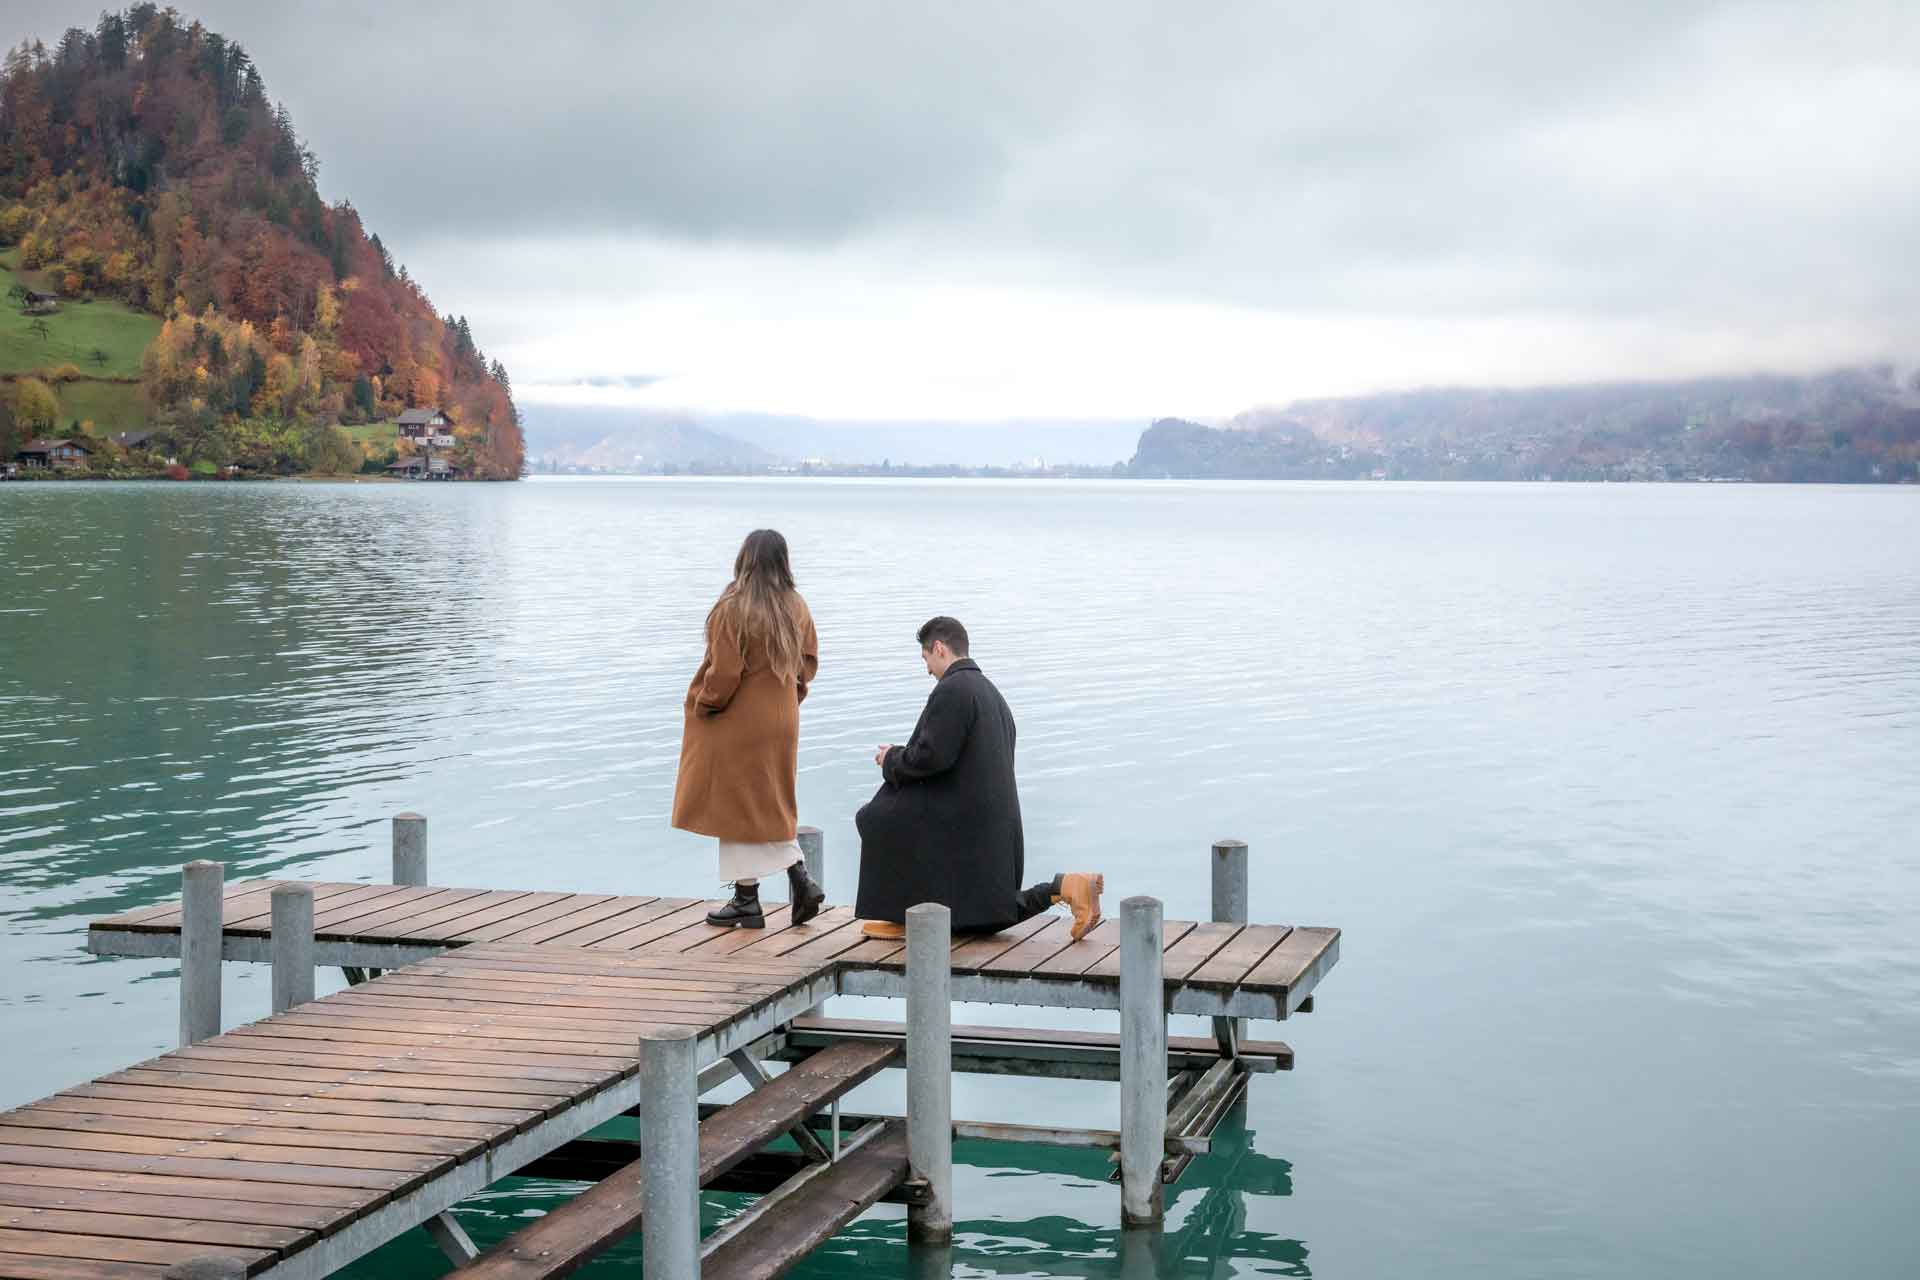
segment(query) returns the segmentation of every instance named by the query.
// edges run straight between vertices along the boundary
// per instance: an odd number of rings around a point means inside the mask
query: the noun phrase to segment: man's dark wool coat
[[[949,906],[953,930],[994,930],[1014,924],[1024,869],[1023,829],[1015,780],[1015,723],[1006,701],[973,661],[958,658],[939,679],[906,745],[894,747],[884,758],[882,787],[855,817],[862,844],[856,912],[860,918],[904,923],[905,910],[921,902],[937,902]]]

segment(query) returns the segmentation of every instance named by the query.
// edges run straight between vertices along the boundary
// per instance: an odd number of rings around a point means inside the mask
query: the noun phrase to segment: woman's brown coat
[[[736,631],[717,622],[685,701],[682,750],[672,812],[673,827],[730,841],[764,843],[794,839],[797,827],[796,773],[800,702],[804,700],[818,667],[816,630],[803,600],[799,602],[803,654],[797,680],[783,679],[770,670],[765,644],[755,639],[743,651]]]

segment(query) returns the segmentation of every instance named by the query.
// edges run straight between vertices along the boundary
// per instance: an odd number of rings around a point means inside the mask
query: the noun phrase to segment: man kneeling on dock
[[[1101,874],[1067,873],[1023,889],[1024,841],[1015,774],[1015,723],[1005,699],[970,657],[967,631],[957,620],[941,615],[921,626],[918,638],[927,670],[937,682],[906,746],[880,746],[874,757],[884,776],[879,792],[856,814],[862,847],[856,911],[868,936],[901,938],[906,909],[922,902],[937,902],[950,908],[954,932],[996,932],[1062,903],[1073,911],[1071,935],[1076,941],[1100,921]]]

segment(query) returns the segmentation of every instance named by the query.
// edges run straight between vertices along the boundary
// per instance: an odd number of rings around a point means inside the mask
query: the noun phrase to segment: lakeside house
[[[109,441],[117,447],[126,450],[147,447],[154,436],[153,431],[121,431],[113,433],[108,437]]]
[[[385,469],[389,474],[401,479],[448,481],[459,479],[462,473],[460,468],[445,458],[411,455],[388,465]]]
[[[59,295],[55,293],[28,289],[24,291],[23,313],[32,316],[42,316],[55,313],[59,308]]]
[[[412,441],[419,445],[435,448],[452,448],[456,444],[451,419],[443,408],[411,408],[402,412],[396,420],[397,432],[400,439]]]
[[[39,438],[27,442],[15,455],[21,465],[30,469],[78,469],[87,467],[94,449],[67,438],[53,439]]]

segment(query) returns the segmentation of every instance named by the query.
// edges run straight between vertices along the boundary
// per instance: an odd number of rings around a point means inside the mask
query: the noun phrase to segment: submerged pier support
[[[179,1041],[183,1048],[221,1033],[224,872],[223,863],[198,859],[183,866],[180,953]]]
[[[1167,1089],[1166,1001],[1163,976],[1163,909],[1159,899],[1138,895],[1122,901],[1120,916],[1121,1095],[1120,1152],[1123,1225],[1134,1226],[1157,1224],[1165,1217],[1161,1170],[1166,1153]]]
[[[951,915],[947,906],[922,903],[906,911],[907,950],[906,1049],[909,1168],[914,1179],[926,1185],[926,1200],[909,1207],[908,1232],[910,1241],[934,1244],[950,1242],[953,1234],[952,1159]]]

